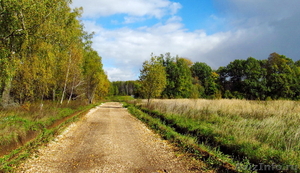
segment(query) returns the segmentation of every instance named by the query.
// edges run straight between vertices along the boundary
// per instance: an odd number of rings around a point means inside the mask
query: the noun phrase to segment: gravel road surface
[[[128,111],[119,103],[112,102],[106,103],[91,110],[82,120],[72,124],[60,135],[46,146],[42,148],[18,168],[18,172],[47,172],[55,173],[70,172],[74,173],[79,172],[120,173],[149,173],[172,172],[177,173],[196,172],[188,162],[180,157],[176,157],[170,145],[152,132],[145,125],[128,113]]]

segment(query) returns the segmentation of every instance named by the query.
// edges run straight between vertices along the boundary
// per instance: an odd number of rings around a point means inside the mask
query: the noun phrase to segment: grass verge
[[[125,103],[124,106],[127,107],[128,111],[133,115],[143,122],[147,124],[150,128],[154,130],[158,133],[165,139],[171,142],[177,146],[177,147],[181,148],[183,152],[187,152],[191,154],[193,158],[199,159],[203,161],[207,164],[207,167],[203,168],[202,167],[202,171],[214,170],[216,172],[253,172],[251,171],[240,171],[236,170],[236,165],[237,163],[228,156],[221,153],[218,149],[214,148],[208,146],[203,143],[199,144],[197,142],[197,138],[193,137],[193,136],[181,134],[177,132],[171,127],[166,124],[166,123],[156,116],[152,116],[140,110],[141,108],[135,106],[131,104]],[[238,163],[242,166],[246,167],[248,163],[246,160],[244,163]]]
[[[16,114],[14,115],[3,116],[3,110],[2,113],[2,123],[3,119],[7,122],[4,129],[2,124],[2,129],[0,129],[0,133],[9,132],[11,136],[18,136],[16,142],[14,137],[7,138],[6,142],[1,145],[6,146],[12,145],[16,148],[8,152],[0,158],[0,172],[14,172],[14,169],[25,159],[31,156],[31,155],[39,146],[47,143],[53,139],[56,136],[61,133],[61,131],[71,123],[76,121],[82,116],[90,109],[97,105],[68,105],[68,107],[63,107],[61,106],[57,108],[52,107],[50,113],[49,110],[44,110],[44,116],[40,116],[40,118],[35,120],[34,116],[29,116],[28,113],[32,110],[26,110],[25,112],[22,110],[18,112],[10,110],[6,110],[7,113],[12,113]],[[4,131],[8,128],[15,131]],[[54,105],[48,104],[46,109]],[[29,134],[33,134],[28,138],[28,134]],[[46,112],[47,112],[51,115],[47,115]],[[17,141],[17,145],[13,145],[16,143]]]

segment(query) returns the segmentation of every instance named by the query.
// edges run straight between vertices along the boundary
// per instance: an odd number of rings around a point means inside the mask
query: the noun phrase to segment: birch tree
[[[161,59],[157,57],[153,57],[149,60],[151,61],[146,61],[143,63],[143,67],[141,71],[140,72],[141,92],[142,96],[143,96],[148,100],[148,104],[150,103],[150,99],[153,98],[159,97],[166,86],[166,75],[165,68],[162,63],[162,59]]]

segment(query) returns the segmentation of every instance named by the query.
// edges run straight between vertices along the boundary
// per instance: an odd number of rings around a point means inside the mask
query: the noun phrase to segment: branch
[[[24,20],[24,16],[22,12],[20,11],[21,18],[22,24],[22,25],[23,30],[26,30],[25,21]]]
[[[24,30],[22,29],[18,29],[14,31],[13,31],[8,35],[2,38],[2,40],[6,40],[10,37],[15,36],[21,36],[25,34],[15,34],[16,32],[20,32]]]

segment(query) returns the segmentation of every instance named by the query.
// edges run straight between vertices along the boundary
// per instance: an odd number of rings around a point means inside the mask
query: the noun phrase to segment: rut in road
[[[188,167],[192,167],[183,159],[177,158],[168,143],[162,140],[150,130],[145,125],[128,113],[126,109],[119,103],[110,102],[112,103],[106,103],[94,109],[89,113],[80,121],[69,126],[62,135],[59,136],[45,147],[40,149],[33,158],[29,159],[18,168],[18,172],[73,172],[103,172],[107,173],[114,172],[176,172],[180,173],[185,172],[194,172]]]

